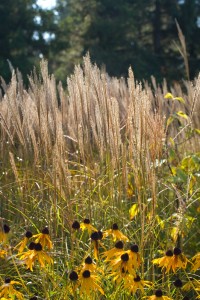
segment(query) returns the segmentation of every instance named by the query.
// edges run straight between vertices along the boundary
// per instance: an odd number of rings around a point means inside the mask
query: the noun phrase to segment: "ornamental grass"
[[[29,86],[25,89],[19,72],[13,72],[11,81],[8,85],[1,78],[0,107],[0,265],[0,299],[45,299],[49,300],[92,299],[126,300],[130,299],[175,300],[200,299],[200,251],[199,247],[200,225],[200,115],[200,75],[192,81],[181,81],[169,87],[165,81],[159,85],[152,77],[152,83],[136,82],[131,68],[127,79],[110,78],[106,73],[90,62],[90,57],[85,56],[83,66],[76,66],[74,72],[67,80],[67,89],[57,84],[53,75],[48,74],[47,62],[42,61],[39,76],[35,70],[29,78]]]

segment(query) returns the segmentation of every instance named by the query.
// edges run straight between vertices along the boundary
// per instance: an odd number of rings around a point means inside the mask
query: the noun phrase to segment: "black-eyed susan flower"
[[[173,300],[167,296],[164,296],[162,290],[158,289],[159,290],[156,290],[154,295],[145,297],[146,298],[150,300]]]
[[[83,220],[83,222],[81,222],[80,226],[81,230],[84,230],[82,231],[87,230],[89,234],[90,236],[92,232],[93,231],[97,231],[97,230],[92,224],[91,226],[90,220],[86,218],[86,219]]]
[[[173,252],[170,250],[167,251],[164,257],[158,258],[153,260],[153,263],[160,265],[158,266],[163,268],[161,269],[165,269],[165,272],[168,273],[171,268],[174,273],[175,273],[177,269],[181,268],[185,269],[187,265],[188,260],[182,252],[180,248],[174,248],[174,250]]]
[[[153,262],[153,264],[158,264],[160,268],[161,266],[162,270],[164,267],[166,270],[166,272],[169,272],[170,269],[172,264],[173,252],[171,250],[167,250],[165,254],[166,255],[160,258],[155,259],[151,262]]]
[[[10,231],[10,227],[6,224],[5,223],[1,229],[0,227],[0,243],[6,243],[8,240],[8,235]]]
[[[20,259],[26,264],[27,268],[33,271],[33,266],[36,260],[37,260],[42,268],[44,268],[47,264],[51,264],[53,263],[53,259],[44,251],[41,244],[39,243],[30,242],[29,249],[27,252],[21,254]]]
[[[84,261],[81,271],[88,270],[91,272],[95,272],[97,269],[97,268],[96,264],[95,264],[90,256],[87,256]]]
[[[141,264],[142,260],[141,262],[141,258],[139,252],[139,248],[137,244],[133,244],[132,246],[131,244],[130,250],[127,251],[128,255],[129,253],[130,262],[132,263],[132,267],[136,269],[138,269]]]
[[[114,241],[120,240],[125,242],[129,241],[128,237],[125,236],[119,229],[117,224],[115,223],[114,223],[111,228],[112,229],[109,229],[105,231],[104,232],[103,236],[105,237],[109,236],[113,236],[112,237]]]
[[[23,294],[14,288],[14,285],[21,285],[21,283],[17,281],[14,281],[9,278],[6,278],[3,285],[0,286],[0,299],[15,299],[15,298],[20,300],[24,299]]]
[[[91,241],[94,246],[94,256],[97,261],[98,258],[99,246],[99,242],[97,242],[101,239],[100,238],[98,231],[96,231],[92,233],[91,236]]]
[[[198,269],[200,268],[200,252],[196,254],[192,259],[193,264],[192,269],[194,272]]]
[[[152,283],[150,281],[146,281],[142,280],[140,276],[138,275],[134,276],[128,275],[125,279],[124,288],[131,293],[136,293],[137,290],[140,290],[143,294],[144,292],[144,288],[145,286],[148,287],[152,286]]]
[[[80,295],[85,295],[89,298],[95,293],[98,291],[103,295],[104,295],[104,291],[103,290],[100,286],[100,281],[97,275],[92,274],[89,270],[86,270],[82,271],[79,277],[80,287]]]
[[[47,227],[45,227],[42,231],[42,232],[33,236],[35,239],[35,243],[39,243],[41,244],[43,249],[45,249],[45,247],[48,249],[52,249],[53,247],[53,245],[49,235],[49,231]]]
[[[119,242],[116,242],[114,247],[111,249],[104,252],[103,252],[102,256],[105,257],[105,261],[109,261],[110,260],[114,257],[118,255],[122,254],[123,249],[124,245],[122,241],[117,241]]]
[[[131,274],[136,275],[135,269],[133,268],[132,263],[127,252],[126,252],[121,255],[119,255],[111,260],[110,259],[109,265],[109,269],[112,271],[111,276],[115,276],[117,274],[114,272],[119,272],[122,276],[123,278],[124,276],[124,274]]]
[[[24,250],[30,238],[33,236],[31,232],[29,231],[28,230],[25,234],[25,235],[21,242],[17,244],[14,248],[14,249],[18,250],[18,253],[22,253]]]
[[[181,269],[185,269],[187,265],[187,264],[189,261],[186,257],[182,252],[181,249],[176,247],[175,249],[174,247],[173,256],[172,269],[175,274],[176,270],[176,269],[183,268]]]

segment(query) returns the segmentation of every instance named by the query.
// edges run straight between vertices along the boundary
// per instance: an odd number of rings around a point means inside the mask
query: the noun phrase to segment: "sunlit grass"
[[[198,113],[200,105],[200,76],[193,83],[185,81],[185,89],[177,84],[168,91],[165,86],[152,89],[146,84],[143,86],[135,82],[133,74],[129,69],[128,86],[123,79],[118,80],[100,72],[96,66],[91,65],[90,60],[86,56],[83,69],[77,66],[74,73],[68,80],[68,88],[65,92],[60,84],[57,88],[53,76],[48,75],[46,63],[42,62],[41,78],[35,75],[30,78],[30,89],[25,91],[21,82],[14,73],[10,86],[4,86],[4,94],[0,102],[0,125],[1,147],[0,152],[1,174],[0,199],[1,203],[0,234],[0,298],[5,299],[144,299],[194,299],[198,297],[200,288],[199,269],[200,264],[199,245],[200,211],[199,206],[200,188],[199,117]]]

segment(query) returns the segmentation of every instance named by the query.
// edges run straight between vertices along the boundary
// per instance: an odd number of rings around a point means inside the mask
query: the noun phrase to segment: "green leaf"
[[[184,113],[181,111],[180,111],[176,113],[177,115],[183,118],[188,119],[188,116]]]

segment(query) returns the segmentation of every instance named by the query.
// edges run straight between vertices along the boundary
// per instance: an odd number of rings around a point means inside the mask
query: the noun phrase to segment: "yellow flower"
[[[92,231],[97,231],[97,229],[93,226],[90,224],[90,220],[88,219],[84,219],[84,221],[80,224],[80,228],[84,231],[84,229],[85,231],[86,229],[91,236]]]
[[[141,279],[139,275],[137,275],[134,277],[130,275],[126,277],[125,281],[124,288],[131,293],[136,293],[137,290],[141,290],[142,293],[144,293],[144,288],[145,286],[149,287],[153,284],[149,281],[145,281]]]
[[[24,298],[21,292],[17,291],[14,287],[15,283],[16,284],[20,285],[20,283],[16,281],[11,281],[10,278],[6,278],[5,281],[5,283],[1,286],[0,287],[0,299],[3,299],[5,296],[5,299],[13,299],[13,297],[17,297],[15,298],[22,300]]]
[[[104,233],[104,237],[110,236],[111,235],[114,241],[118,240],[125,241],[125,242],[129,241],[128,237],[127,237],[123,234],[121,232],[118,228],[118,226],[115,222],[112,226],[112,228],[105,231]]]
[[[36,260],[38,260],[39,263],[42,268],[44,268],[46,264],[52,264],[53,262],[52,258],[44,251],[42,249],[42,245],[39,243],[37,243],[31,242],[29,246],[29,250],[23,254],[21,255],[20,259],[23,260],[27,267],[28,270],[29,268],[32,272],[33,270],[33,266]]]
[[[130,276],[130,275],[127,270],[126,272],[123,267],[122,270],[118,271],[120,270],[115,271],[110,274],[111,277],[113,277],[113,281],[118,285],[128,277],[126,276]]]
[[[111,259],[119,254],[119,255],[123,253],[120,252],[123,252],[123,246],[124,246],[122,241],[118,241],[117,243],[116,241],[115,247],[109,250],[104,252],[102,255],[102,256],[106,258],[105,261],[107,261],[111,260]]]
[[[200,280],[196,280],[195,278],[189,278],[189,281],[184,285],[183,285],[182,289],[186,291],[192,290],[198,288],[200,288]]]
[[[200,252],[196,254],[192,259],[193,262],[194,260],[194,263],[192,264],[194,264],[192,268],[193,271],[195,271],[200,268]]]
[[[91,272],[95,272],[97,269],[97,268],[96,264],[94,264],[92,259],[89,255],[84,261],[81,271],[88,270]]]
[[[129,255],[130,260],[133,268],[137,269],[141,264],[141,259],[140,257],[138,245],[134,244],[132,246],[131,244],[130,250],[127,251],[127,252]]]
[[[172,300],[172,299],[166,296],[163,296],[163,294],[161,290],[156,290],[154,295],[145,297],[146,298],[150,300]]]
[[[0,249],[0,258],[5,258],[7,255],[7,250],[3,249]]]
[[[29,240],[32,236],[32,233],[29,231],[28,230],[25,234],[25,236],[22,241],[15,246],[14,249],[18,250],[18,253],[22,253],[24,250]]]
[[[177,268],[178,269],[181,268],[185,269],[187,265],[188,260],[182,252],[180,248],[174,248],[174,250],[173,252],[170,250],[167,251],[165,256],[157,259],[154,259],[153,262],[154,264],[158,264],[159,266],[160,267],[165,268],[165,272],[168,273],[171,268],[174,273],[175,273]]]
[[[180,248],[174,248],[173,254],[174,252],[173,258],[172,269],[175,274],[176,270],[176,269],[183,268],[181,269],[185,269],[187,265],[187,264],[189,261],[182,252]]]
[[[117,255],[119,256],[110,261],[109,269],[113,271],[113,273],[111,273],[111,277],[112,276],[116,275],[115,272],[118,272],[124,276],[124,274],[131,274],[135,275],[136,274],[134,269],[132,265],[132,263],[127,252],[125,252],[121,255]]]
[[[33,236],[35,239],[36,237],[35,243],[40,243],[42,246],[44,250],[46,246],[48,249],[52,249],[53,247],[52,241],[51,240],[49,236],[49,231],[47,227],[45,227],[42,231],[42,232]]]
[[[0,243],[3,242],[1,243],[6,243],[8,240],[8,234],[10,231],[10,227],[8,225],[4,224],[2,228],[0,228]]]
[[[92,295],[92,294],[97,292],[98,291],[103,295],[104,295],[104,291],[103,290],[100,286],[99,284],[99,280],[97,276],[92,274],[91,273],[89,270],[85,270],[80,274],[79,278],[80,290],[80,295],[86,295],[90,298]]]
[[[103,233],[100,231],[96,231],[92,233],[90,237],[91,237],[91,241],[94,247],[94,256],[97,261],[98,259],[99,250],[99,246],[100,246],[104,248],[104,247],[100,241],[103,237]]]

